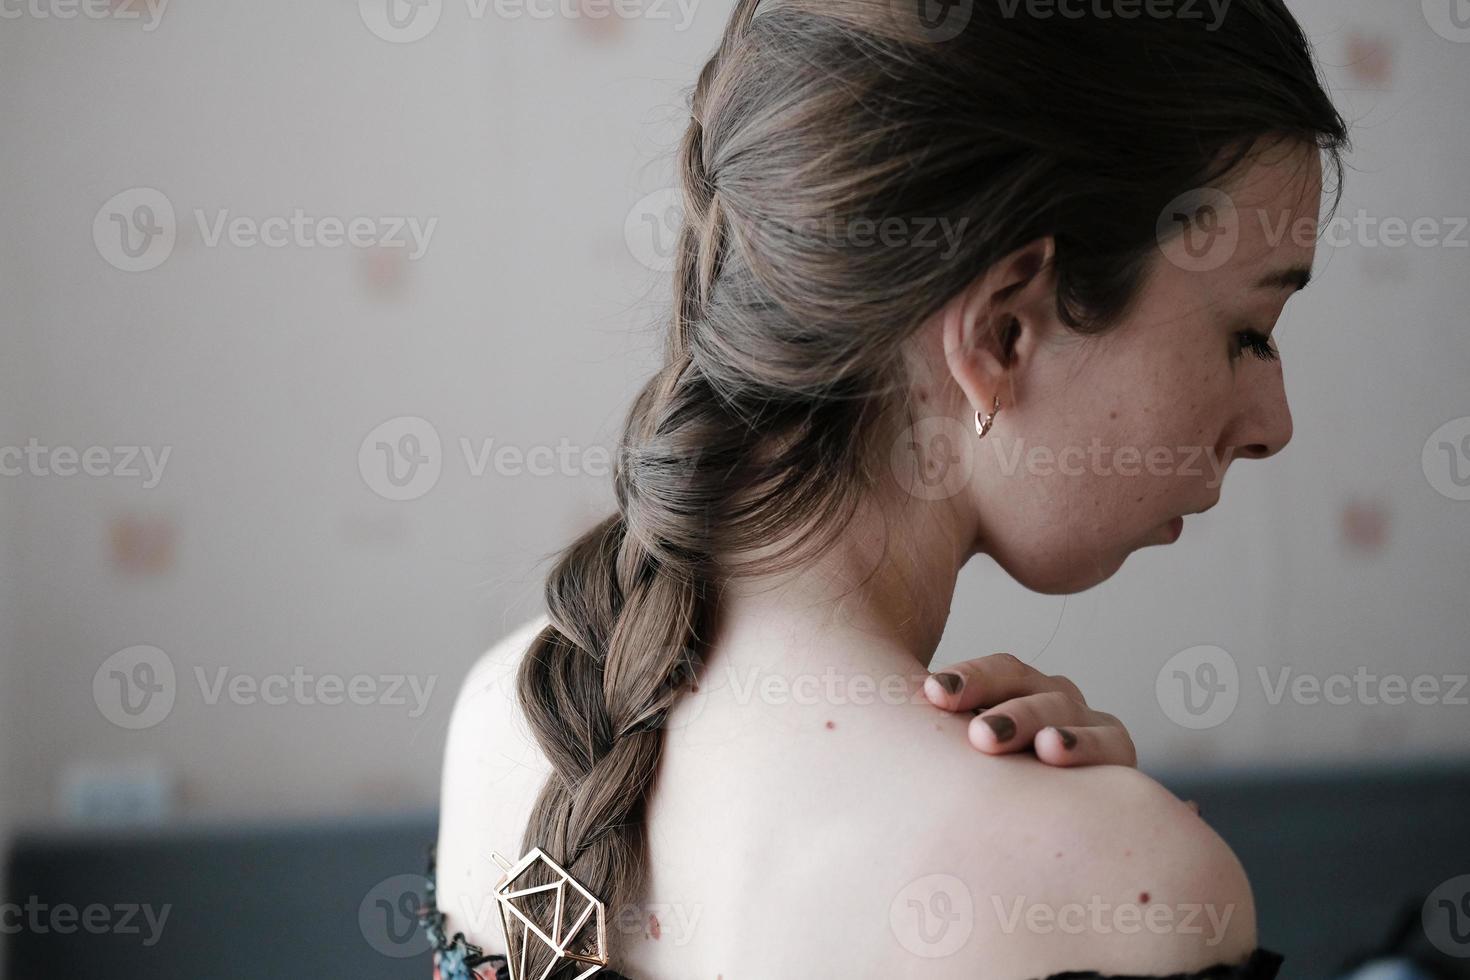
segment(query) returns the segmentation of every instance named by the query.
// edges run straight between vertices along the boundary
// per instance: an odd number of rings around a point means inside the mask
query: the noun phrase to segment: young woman
[[[1270,335],[1286,301],[1309,280],[1327,167],[1340,174],[1346,127],[1319,83],[1308,42],[1280,0],[1237,0],[1230,5],[963,3],[944,6],[865,0],[738,0],[719,48],[699,75],[680,159],[685,204],[666,362],[630,410],[615,476],[616,511],[566,550],[546,585],[547,615],[494,649],[467,680],[448,735],[433,925],[443,980],[503,970],[497,863],[539,849],[606,907],[608,972],[641,980],[845,977],[1020,978],[1056,974],[1274,976],[1278,957],[1258,947],[1250,887],[1229,848],[1185,805],[1137,770],[1122,726],[1087,707],[1071,684],[994,657],[925,682],[964,563],[984,552],[1027,588],[1053,594],[1082,591],[1111,577],[1135,549],[1176,539],[1184,516],[1214,506],[1217,467],[1276,454],[1292,436],[1281,367]],[[579,976],[531,942],[522,976]],[[526,902],[549,933],[556,910]]]

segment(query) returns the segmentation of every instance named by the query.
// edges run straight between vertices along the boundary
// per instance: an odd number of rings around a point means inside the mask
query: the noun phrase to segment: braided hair
[[[524,850],[539,847],[616,912],[642,898],[647,799],[659,765],[664,721],[705,660],[721,584],[746,571],[784,569],[821,555],[862,501],[883,498],[890,446],[913,418],[904,346],[920,325],[996,260],[1039,237],[1054,236],[1059,318],[1078,333],[1110,330],[1136,295],[1159,243],[1156,218],[1167,203],[1228,173],[1263,136],[1314,142],[1337,162],[1347,129],[1320,85],[1307,40],[1280,0],[1236,0],[1222,25],[1177,18],[1045,18],[1004,13],[1005,5],[949,5],[967,17],[960,30],[940,31],[913,0],[763,0],[737,0],[719,46],[699,73],[678,158],[684,215],[676,246],[671,316],[663,365],[638,394],[623,427],[614,470],[615,509],[560,554],[544,589],[550,623],[535,637],[518,671],[518,697],[531,731],[553,768],[524,831]],[[902,230],[875,243],[874,227]]]

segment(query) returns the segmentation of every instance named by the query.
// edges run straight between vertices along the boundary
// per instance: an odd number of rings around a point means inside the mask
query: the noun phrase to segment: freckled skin
[[[1238,334],[1248,328],[1270,336],[1293,290],[1256,285],[1267,274],[1313,263],[1322,181],[1317,151],[1274,148],[1227,186],[1237,209],[1238,243],[1222,266],[1205,270],[1190,265],[1183,241],[1170,240],[1154,255],[1135,303],[1112,330],[1097,336],[1079,336],[1059,320],[1055,309],[1056,275],[1050,266],[979,281],[940,312],[941,329],[919,345],[935,377],[945,382],[933,395],[961,421],[999,394],[1001,409],[984,441],[973,443],[973,465],[963,506],[979,516],[975,547],[995,560],[1024,587],[1046,594],[1078,593],[1107,579],[1140,547],[1168,543],[1163,529],[1173,518],[1205,509],[1221,496],[1224,470],[1234,459],[1262,459],[1283,449],[1293,433],[1281,363],[1241,352]],[[985,345],[985,325],[1014,319],[1021,326],[1007,363]],[[1276,240],[1269,230],[1284,221],[1304,230]],[[998,299],[1000,284],[1017,287]]]
[[[957,720],[934,716],[925,704],[859,705],[742,697],[732,679],[748,668],[795,679],[832,669],[842,676],[908,676],[917,650],[942,633],[949,606],[932,616],[914,596],[951,597],[954,572],[977,552],[989,555],[1023,587],[1050,594],[1080,592],[1111,576],[1133,550],[1163,541],[1169,520],[1215,503],[1218,471],[1151,473],[1135,460],[1133,476],[1096,472],[1084,451],[1081,475],[1058,470],[1055,455],[1068,447],[1197,448],[1265,456],[1280,450],[1292,434],[1280,363],[1231,356],[1240,324],[1269,334],[1288,293],[1252,288],[1260,275],[1311,263],[1315,235],[1292,235],[1272,247],[1258,221],[1246,220],[1234,256],[1220,268],[1199,273],[1156,257],[1138,301],[1109,335],[1083,338],[1055,320],[1055,275],[1041,263],[1022,264],[1025,284],[992,280],[981,324],[1012,311],[1020,323],[1013,361],[991,376],[971,322],[956,347],[947,346],[949,307],[915,333],[929,416],[944,416],[966,428],[973,465],[950,497],[900,500],[907,532],[876,584],[834,616],[813,605],[829,584],[869,574],[882,535],[847,535],[826,567],[804,570],[792,587],[726,593],[708,664],[721,670],[674,706],[646,813],[649,848],[645,899],[681,909],[676,939],[664,945],[656,918],[618,944],[618,970],[633,976],[709,976],[716,957],[737,977],[783,976],[770,965],[821,961],[824,970],[790,975],[913,976],[933,980],[1043,976],[1087,965],[1109,975],[1167,975],[1242,960],[1256,944],[1254,907],[1244,870],[1224,842],[1165,789],[1129,766],[1050,768],[1025,753],[977,759]],[[490,951],[504,948],[495,922],[477,922],[462,910],[492,907],[496,868],[486,853],[515,854],[551,765],[531,740],[514,694],[514,669],[541,623],[531,623],[486,656],[464,685],[448,738],[438,857],[449,926]],[[990,911],[996,898],[1041,897],[1052,904],[1139,895],[1142,879],[1161,904],[1201,903],[1237,909],[1221,942],[1207,945],[1204,936],[1008,930]],[[916,957],[889,920],[897,895],[936,872],[969,885],[976,901],[973,937],[952,957]],[[1278,209],[1298,200],[1315,220],[1320,193],[1295,164],[1249,174],[1236,206]],[[1051,450],[1053,464],[1007,468],[1003,453],[1018,442]],[[985,440],[976,441],[969,420],[999,392],[1002,408]],[[842,718],[843,739],[811,739]],[[915,627],[899,641],[888,628],[899,619]]]

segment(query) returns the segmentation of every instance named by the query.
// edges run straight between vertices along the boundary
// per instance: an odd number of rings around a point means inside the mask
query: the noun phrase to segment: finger
[[[925,694],[934,705],[952,711],[991,707],[1012,699],[1043,692],[1059,691],[1085,704],[1085,700],[1074,683],[1065,677],[1046,675],[1008,653],[999,653],[949,666],[927,679],[924,686]]]
[[[1059,692],[1049,691],[1009,700],[998,706],[981,712],[969,723],[969,739],[976,749],[994,754],[1023,750],[1030,747],[1036,735],[1042,728],[1052,725],[1087,726],[1092,720],[1092,712],[1084,705]]]
[[[1033,743],[1037,757],[1047,764],[1060,767],[1099,765],[1120,765],[1135,767],[1137,759],[1134,746],[1124,727],[1107,726],[1047,726],[1037,733]]]

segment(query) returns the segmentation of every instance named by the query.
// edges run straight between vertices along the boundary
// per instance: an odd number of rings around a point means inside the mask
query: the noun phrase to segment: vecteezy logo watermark
[[[141,272],[151,270],[162,264],[173,251],[177,234],[175,214],[171,201],[161,192],[153,188],[139,187],[119,192],[102,205],[94,217],[93,239],[98,252],[108,263],[125,272]]]
[[[1234,712],[1240,693],[1239,673],[1234,660],[1227,651],[1217,646],[1201,645],[1183,650],[1170,657],[1161,668],[1156,678],[1156,698],[1165,715],[1177,724],[1189,729],[1205,729],[1215,727],[1224,722]]]
[[[143,489],[153,489],[160,483],[172,449],[165,445],[159,451],[149,446],[91,446],[79,449],[72,446],[43,446],[32,436],[24,446],[0,446],[0,476],[69,477],[80,474],[92,477],[143,478]],[[146,474],[139,467],[140,460],[146,468]]]
[[[1436,33],[1448,40],[1460,43],[1470,43],[1470,3],[1465,0],[1422,0],[1423,13],[1427,22]]]
[[[439,431],[429,422],[418,416],[400,416],[377,425],[363,440],[358,451],[359,472],[368,488],[386,500],[399,501],[421,498],[435,487],[442,473],[444,457]],[[613,452],[610,448],[596,445],[581,447],[562,437],[557,445],[517,446],[486,438],[477,443],[462,435],[458,441],[467,474],[481,479],[491,472],[500,477],[608,477],[613,470]]]
[[[1189,190],[1178,196],[1161,211],[1156,223],[1156,236],[1159,248],[1167,261],[1188,272],[1207,272],[1220,268],[1230,261],[1239,245],[1241,230],[1240,218],[1233,200],[1229,195],[1215,188],[1203,187]]]
[[[158,943],[172,907],[169,903],[156,909],[151,904],[119,903],[111,905],[92,903],[80,908],[68,903],[48,904],[32,894],[23,905],[13,902],[0,903],[0,934],[15,935],[20,933],[70,935],[80,931],[95,935],[144,936],[141,946],[152,947]]]
[[[387,500],[397,501],[415,499],[429,492],[437,483],[442,470],[442,448],[437,430],[425,419],[414,416],[402,416],[384,421],[367,434],[359,447],[358,460],[360,474],[370,489]]]
[[[1133,935],[1145,931],[1155,934],[1205,935],[1204,945],[1212,947],[1222,942],[1235,911],[1235,904],[1228,904],[1222,909],[1207,903],[1164,904],[1111,903],[1094,894],[1087,903],[1075,902],[1058,904],[1029,902],[1021,895],[1008,902],[998,895],[992,895],[991,899],[1001,930],[1009,936],[1024,924],[1025,931],[1036,934],[1114,934]]]
[[[1094,475],[1108,477],[1170,476],[1207,477],[1205,485],[1212,489],[1220,487],[1233,456],[1231,449],[1221,453],[1212,446],[1168,446],[1106,445],[1094,435],[1088,445],[1072,444],[1057,447],[1041,444],[1028,446],[1024,437],[1009,439],[993,430],[983,444],[977,443],[972,427],[951,417],[937,416],[920,420],[896,438],[890,453],[890,464],[896,480],[905,491],[926,500],[953,497],[967,486],[976,460],[976,445],[991,452],[1001,475],[1009,478],[1021,473],[1037,477]]]
[[[946,261],[956,255],[969,220],[966,216],[955,220],[947,216],[887,216],[876,218],[859,215],[838,216],[835,212],[788,221],[767,221],[762,223],[762,234],[798,241],[819,242],[831,249],[909,248],[934,250],[937,260]],[[625,217],[624,240],[630,254],[639,264],[655,272],[666,273],[673,269],[680,235],[685,219],[682,193],[676,188],[668,187],[657,190],[639,199]]]
[[[930,43],[943,43],[954,39],[960,35],[973,18],[974,0],[887,0],[887,9],[891,22],[901,31]]]
[[[370,946],[380,954],[394,958],[405,958],[424,955],[431,947],[431,942],[418,917],[418,911],[425,904],[428,880],[419,874],[402,874],[380,881],[365,895],[359,907],[358,920],[361,933]]]
[[[119,727],[133,730],[150,728],[164,720],[173,708],[176,692],[176,678],[172,661],[160,648],[146,645],[137,645],[115,652],[100,665],[93,678],[94,701],[105,718]]]
[[[338,706],[346,704],[361,706],[408,707],[408,717],[417,719],[425,713],[437,682],[437,675],[379,674],[315,674],[298,665],[289,672],[256,676],[220,667],[211,672],[197,664],[192,670],[203,704],[214,707],[224,701],[239,706]],[[174,662],[162,649],[141,644],[114,653],[101,664],[93,678],[93,699],[104,718],[122,728],[136,730],[154,727],[168,717],[175,704],[178,688]]]
[[[1335,672],[1325,677],[1286,666],[1272,668],[1257,666],[1256,675],[1264,703],[1275,708],[1286,701],[1302,706],[1381,705],[1470,706],[1470,674],[1415,675],[1381,674],[1360,664],[1351,673]],[[1164,664],[1156,679],[1156,698],[1167,717],[1184,728],[1199,729],[1218,727],[1232,715],[1244,690],[1233,656],[1216,646],[1196,646],[1177,653]]]
[[[680,947],[692,941],[703,911],[701,903],[651,902],[647,903],[628,903],[615,910],[609,909],[606,916],[606,924],[620,935],[656,939]],[[463,894],[461,898],[458,923],[472,925],[475,931],[492,933],[501,929],[499,907],[494,894],[482,895]]]
[[[909,494],[923,500],[949,499],[959,493],[968,485],[973,472],[975,440],[972,429],[950,416],[935,416],[920,420],[906,429],[893,444],[890,454],[890,465],[898,485]]]
[[[629,252],[639,264],[655,272],[666,273],[673,271],[679,234],[684,220],[683,197],[677,188],[668,187],[657,190],[641,198],[630,210],[625,218],[624,239]]]
[[[798,221],[776,221],[767,223],[767,230],[796,239],[821,242],[830,249],[908,248],[936,250],[936,259],[947,261],[957,253],[969,217],[962,217],[957,221],[947,216],[917,216],[901,217],[893,215],[877,218],[855,215],[842,217],[829,213],[805,218]]]
[[[0,21],[28,17],[39,20],[73,20],[79,16],[93,20],[107,19],[124,21],[148,18],[142,28],[143,32],[151,32],[158,26],[170,0],[0,0]]]
[[[1214,188],[1198,188],[1180,195],[1161,211],[1156,228],[1158,247],[1169,262],[1186,271],[1205,272],[1220,268],[1232,258],[1238,248],[1245,222],[1252,216],[1258,221],[1265,241],[1273,248],[1288,240],[1304,249],[1320,243],[1333,248],[1398,249],[1408,247],[1462,249],[1470,248],[1470,217],[1452,215],[1376,216],[1361,208],[1352,216],[1335,215],[1323,226],[1317,216],[1282,210],[1273,214],[1268,208],[1239,209],[1229,194]]]
[[[806,672],[790,674],[763,671],[753,666],[745,669],[743,678],[733,669],[706,672],[701,679],[701,687],[727,686],[736,704],[746,705],[756,700],[766,705],[859,705],[884,704],[892,706],[928,704],[922,684],[929,674],[921,670],[909,675],[897,673],[878,675],[863,672],[844,674],[829,666],[820,674]]]
[[[359,0],[359,12],[365,26],[376,36],[386,41],[397,43],[409,43],[423,39],[437,26],[443,10],[443,0]]]
[[[228,208],[216,209],[212,214],[201,208],[192,209],[201,242],[210,249],[226,245],[233,248],[328,248],[354,247],[406,248],[409,261],[419,260],[426,253],[439,219],[413,216],[315,216],[298,207],[286,214],[261,218],[245,215],[232,215]],[[104,261],[125,272],[141,272],[156,268],[170,257],[177,241],[178,225],[172,201],[154,188],[131,188],[111,197],[94,215],[93,240]]]
[[[1425,442],[1421,457],[1423,471],[1432,488],[1449,499],[1460,501],[1470,501],[1470,415],[1448,421],[1435,430]]]
[[[1026,446],[1024,436],[1008,443],[999,435],[988,440],[1003,475],[1010,477],[1021,471],[1033,476],[1081,476],[1085,475],[1135,477],[1147,472],[1148,476],[1206,476],[1204,464],[1208,464],[1208,488],[1219,489],[1232,459],[1232,452],[1228,449],[1223,456],[1212,446],[1166,446],[1106,445],[1095,435],[1086,447],[1076,444],[1065,445],[1058,449],[1045,445]]]
[[[464,0],[466,18],[479,21],[491,16],[501,20],[601,20],[611,17],[628,20],[671,21],[679,17],[673,28],[676,32],[686,30],[692,22],[697,0]],[[444,0],[359,0],[359,11],[364,24],[375,37],[394,43],[410,43],[423,39],[438,26],[444,7]]]
[[[968,886],[960,879],[950,874],[931,874],[909,883],[896,894],[890,905],[889,922],[893,933],[905,950],[923,958],[940,958],[952,955],[961,949],[969,939],[975,924],[973,896]]]
[[[1421,910],[1422,925],[1427,939],[1439,950],[1449,956],[1457,958],[1470,958],[1470,874],[1455,876],[1442,883],[1431,892]]]

